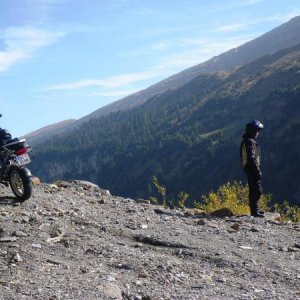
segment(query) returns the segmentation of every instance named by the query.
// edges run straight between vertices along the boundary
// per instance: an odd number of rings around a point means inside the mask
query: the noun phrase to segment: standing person
[[[247,176],[249,189],[249,203],[251,215],[255,217],[265,217],[258,209],[258,204],[260,197],[262,194],[262,189],[261,182],[262,174],[260,166],[261,159],[261,155],[260,148],[256,140],[260,131],[264,128],[263,124],[259,120],[254,120],[246,125],[245,132],[240,148],[240,154],[242,162],[243,168]]]

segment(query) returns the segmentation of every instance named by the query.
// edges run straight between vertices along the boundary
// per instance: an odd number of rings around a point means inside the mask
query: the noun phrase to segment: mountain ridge
[[[78,120],[76,126],[89,119],[110,113],[116,111],[134,107],[136,105],[143,103],[153,96],[164,92],[170,89],[177,88],[185,84],[194,78],[201,74],[208,73],[214,73],[220,71],[228,71],[234,68],[239,67],[263,56],[277,52],[284,49],[289,48],[300,43],[300,16],[298,16],[293,18],[289,21],[273,29],[259,37],[240,46],[232,49],[212,58],[207,61],[182,71],[163,80],[143,90],[128,96],[99,109],[84,117]]]
[[[75,119],[70,119],[66,120],[51,124],[43,127],[20,137],[26,139],[28,143],[34,145],[40,143],[54,135],[64,131],[68,126],[76,121]]]

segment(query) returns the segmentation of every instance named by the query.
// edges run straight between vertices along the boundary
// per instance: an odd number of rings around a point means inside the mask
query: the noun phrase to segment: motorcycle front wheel
[[[9,175],[9,180],[11,188],[13,192],[19,201],[24,201],[30,198],[32,193],[32,183],[31,176],[29,176],[30,172],[25,168],[14,167],[10,170]]]

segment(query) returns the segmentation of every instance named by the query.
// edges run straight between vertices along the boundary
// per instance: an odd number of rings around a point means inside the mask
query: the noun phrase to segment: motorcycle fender
[[[28,177],[33,177],[33,175],[32,175],[30,170],[28,168],[24,167],[19,167],[17,168],[23,169]],[[6,174],[8,175],[11,169],[17,167],[14,165],[10,165],[8,169],[7,168],[7,172]]]
[[[29,177],[33,177],[33,175],[32,175],[30,170],[27,168],[25,167],[23,168],[26,173],[27,176]]]

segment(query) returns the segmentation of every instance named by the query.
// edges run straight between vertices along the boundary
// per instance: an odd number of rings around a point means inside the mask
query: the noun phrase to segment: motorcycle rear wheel
[[[10,171],[9,174],[9,180],[10,186],[17,199],[22,202],[30,198],[32,193],[32,183],[31,176],[29,176],[26,168],[13,167]]]

